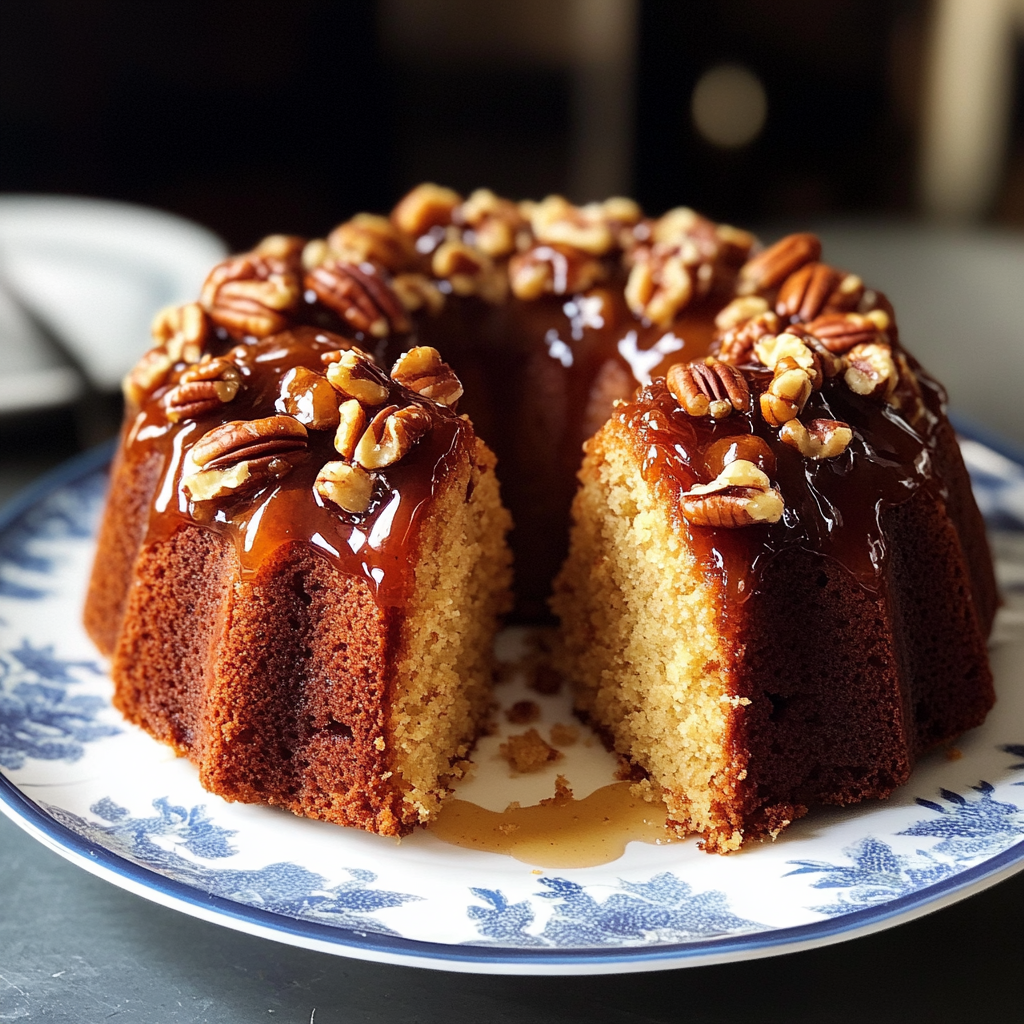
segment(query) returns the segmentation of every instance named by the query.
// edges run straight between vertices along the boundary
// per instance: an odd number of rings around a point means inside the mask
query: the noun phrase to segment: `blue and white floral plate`
[[[110,704],[110,680],[78,622],[106,480],[107,451],[90,453],[43,481],[0,515],[0,809],[41,842],[86,869],[148,899],[236,929],[300,946],[371,960],[475,972],[538,974],[603,973],[661,969],[777,954],[826,944],[892,926],[977,892],[1024,867],[1024,467],[975,440],[963,445],[992,534],[1005,600],[991,650],[1000,700],[984,726],[922,762],[907,785],[887,801],[813,812],[772,842],[726,857],[707,856],[693,841],[660,846],[630,843],[621,859],[600,867],[544,870],[502,855],[447,846],[426,832],[400,842],[301,818],[271,808],[227,803],[201,789],[192,766],[120,719]],[[511,798],[527,805],[553,793],[554,772],[511,780],[491,736],[476,751],[477,772],[459,795],[498,810]],[[580,741],[557,766],[580,798],[611,779],[614,762],[597,743]],[[530,696],[543,702],[546,722],[569,721],[567,698]],[[500,690],[506,702],[523,696],[515,682]]]

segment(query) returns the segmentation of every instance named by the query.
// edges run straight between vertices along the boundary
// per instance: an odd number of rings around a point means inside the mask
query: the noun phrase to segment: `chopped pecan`
[[[145,399],[164,383],[175,363],[163,348],[156,347],[146,352],[122,381],[122,391],[126,402],[130,408],[137,409]]]
[[[373,477],[361,467],[340,461],[330,461],[325,464],[319,472],[313,487],[319,495],[337,505],[344,511],[356,514],[364,513],[370,505],[373,492]]]
[[[864,396],[880,396],[888,400],[898,384],[898,372],[890,346],[882,343],[866,343],[857,345],[846,354],[847,367],[844,377],[847,386],[857,394]]]
[[[811,320],[806,326],[807,332],[819,339],[823,346],[831,352],[838,354],[844,354],[857,345],[881,341],[884,328],[880,324],[888,325],[888,316],[882,311],[875,311],[883,315],[880,317],[855,313],[845,313],[825,314]]]
[[[431,183],[423,183],[412,189],[392,210],[391,219],[399,229],[414,237],[420,236],[434,226],[444,226],[452,223],[453,213],[462,202],[462,197],[453,190]]]
[[[625,288],[625,298],[632,312],[661,327],[669,327],[679,313],[689,302],[694,292],[694,280],[684,254],[674,250],[666,252],[655,249],[639,249]]]
[[[782,359],[788,358],[808,373],[814,387],[819,388],[825,375],[822,365],[821,357],[809,343],[811,339],[791,332],[785,332],[776,336],[766,336],[754,343],[753,351],[758,360],[769,369],[775,370]]]
[[[754,464],[744,459],[738,459],[725,466],[720,474],[710,484],[696,485],[680,496],[680,512],[692,525],[733,528],[764,523],[774,523],[780,519],[784,510],[784,502],[778,491],[772,488],[768,476]]]
[[[769,311],[768,301],[759,296],[750,295],[734,299],[715,316],[715,327],[720,331],[729,331]]]
[[[412,405],[402,408],[392,405],[384,408],[374,416],[359,442],[354,453],[355,461],[368,470],[381,469],[401,460],[430,429],[432,422],[431,415],[423,407]]]
[[[326,353],[320,357],[327,364],[326,375],[327,379],[333,387],[347,397],[354,398],[367,405],[376,406],[384,402],[388,395],[388,389],[380,371],[376,367],[368,354],[357,349]]]
[[[416,259],[415,249],[408,235],[399,230],[388,218],[366,213],[360,213],[337,227],[329,234],[326,242],[335,257],[345,262],[357,264],[369,262],[394,274],[412,268]]]
[[[338,409],[338,423],[334,441],[335,449],[345,458],[351,460],[354,456],[355,451],[360,439],[365,431],[367,422],[365,411],[357,399],[351,399],[342,403]]]
[[[318,430],[333,430],[338,424],[338,394],[325,377],[305,367],[298,366],[288,371],[281,382],[280,396],[275,405],[279,411],[292,416],[309,429]]]
[[[443,310],[446,298],[434,282],[421,273],[408,273],[396,275],[391,282],[392,289],[405,309],[411,313],[424,307],[431,315],[437,315]]]
[[[198,362],[202,355],[205,344],[209,334],[209,324],[205,313],[199,303],[189,303],[184,305],[166,307],[157,313],[151,324],[151,332],[155,342],[169,357],[172,363],[184,362],[189,364]]]
[[[730,415],[734,410],[743,411],[748,408],[750,395],[749,387],[741,371],[735,367],[711,357],[673,365],[669,370],[666,379],[669,390],[688,414],[696,417],[707,415],[717,419]]]
[[[449,364],[445,363],[436,349],[419,345],[400,356],[391,371],[392,379],[403,386],[441,405],[451,406],[463,395],[463,386]]]
[[[603,204],[593,203],[583,207],[577,207],[561,196],[552,195],[530,208],[530,222],[535,236],[539,242],[551,245],[564,245],[596,257],[607,254],[617,243],[611,219],[605,212]]]
[[[301,263],[301,257],[305,244],[305,240],[299,236],[281,235],[268,235],[258,243],[252,251],[255,255],[275,259],[280,261],[291,269],[297,271]]]
[[[747,321],[727,330],[719,336],[717,356],[724,361],[737,366],[751,361],[754,345],[761,339],[774,336],[778,333],[780,325],[777,315],[771,311],[756,315]]]
[[[527,245],[529,235],[526,222],[516,204],[500,197],[488,189],[475,190],[456,212],[456,221],[467,225],[472,229],[474,245],[491,258],[497,258],[509,255],[520,248],[520,242],[525,240]]]
[[[504,297],[507,286],[505,275],[496,267],[489,256],[463,241],[450,239],[441,243],[432,255],[432,271],[436,277],[448,280],[454,293],[461,296],[477,295],[489,302],[500,302]]]
[[[810,321],[822,313],[842,279],[840,272],[824,263],[813,262],[804,265],[786,278],[779,289],[775,309],[779,316],[791,320]]]
[[[247,336],[264,337],[282,330],[289,324],[288,314],[296,308],[301,296],[301,285],[296,269],[278,258],[250,253],[228,259],[215,267],[204,283],[200,301],[212,320],[236,337]]]
[[[547,294],[561,295],[574,294],[585,291],[604,278],[607,270],[601,262],[569,247],[553,245],[539,245],[512,257],[509,263],[509,282],[514,295],[518,298],[530,301]]]
[[[178,384],[164,395],[163,401],[168,420],[175,423],[187,418],[196,418],[217,409],[222,405],[233,400],[241,385],[242,378],[237,366],[225,359],[208,357],[187,369],[181,374]]]
[[[324,304],[335,311],[355,329],[377,338],[387,337],[391,332],[404,333],[411,329],[403,305],[372,264],[365,263],[360,266],[328,257],[324,262],[306,271],[304,280],[306,287],[312,290]]]
[[[249,490],[280,478],[291,470],[296,460],[305,453],[307,446],[306,428],[291,416],[277,415],[249,421],[231,421],[210,430],[197,441],[187,456],[182,484],[185,491],[194,501],[203,501]]]
[[[747,262],[740,270],[737,285],[737,294],[744,295],[768,290],[778,285],[805,264],[818,261],[821,255],[821,243],[815,235],[807,233],[797,233],[785,237]]]
[[[852,439],[852,431],[848,424],[835,420],[819,418],[810,420],[805,426],[800,420],[794,418],[782,424],[779,434],[781,440],[807,458],[818,460],[836,457],[845,451]]]
[[[861,278],[853,274],[847,274],[834,289],[828,299],[822,312],[828,313],[853,311],[857,309],[865,293],[865,289]]]
[[[784,423],[798,416],[806,404],[812,392],[812,380],[808,371],[800,366],[794,358],[788,356],[779,360],[775,365],[773,378],[767,390],[761,394],[759,403],[763,418],[772,426],[779,427]]]

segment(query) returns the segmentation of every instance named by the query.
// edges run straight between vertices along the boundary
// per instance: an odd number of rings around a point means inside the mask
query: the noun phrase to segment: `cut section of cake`
[[[708,851],[727,852],[778,832],[814,804],[843,804],[886,795],[906,780],[918,755],[982,722],[994,699],[985,645],[997,599],[982,528],[945,410],[945,392],[900,348],[890,308],[880,299],[872,312],[784,316],[791,287],[783,274],[758,294],[739,298],[720,315],[717,354],[677,365],[623,404],[586,447],[568,560],[558,580],[553,605],[564,626],[560,666],[576,687],[578,711],[622,753],[648,774],[680,833],[699,832]],[[762,267],[795,248],[791,237],[757,259]]]
[[[434,815],[474,741],[488,705],[494,633],[509,595],[508,515],[500,503],[493,455],[451,407],[462,387],[434,349],[414,349],[388,374],[344,337],[300,326],[241,346],[213,335],[204,339],[205,354],[169,374],[152,393],[137,392],[118,457],[86,609],[86,622],[99,647],[111,655],[116,704],[125,716],[197,763],[204,786],[228,799],[279,805],[298,813],[396,836]]]

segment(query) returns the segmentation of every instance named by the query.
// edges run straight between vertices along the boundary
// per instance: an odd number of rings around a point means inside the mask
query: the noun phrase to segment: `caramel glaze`
[[[819,460],[807,458],[783,442],[758,411],[758,395],[768,388],[772,374],[761,365],[741,368],[752,392],[748,408],[718,420],[687,415],[661,378],[639,391],[634,400],[617,408],[616,417],[627,429],[645,479],[666,494],[676,529],[687,538],[707,579],[722,587],[725,618],[757,592],[760,572],[783,551],[802,548],[840,563],[864,589],[874,593],[884,592],[887,542],[881,519],[886,509],[905,503],[922,489],[946,500],[946,486],[933,463],[946,401],[945,390],[904,353],[905,361],[896,390],[888,402],[879,397],[863,397],[850,390],[840,375],[824,381],[820,390],[814,391],[800,418],[805,422],[818,418],[843,421],[853,429],[853,439],[841,456]],[[779,522],[732,529],[692,525],[679,512],[680,496],[696,484],[709,483],[736,454],[729,440],[755,434],[770,451],[756,460],[783,497],[786,508]],[[892,329],[893,350],[900,351]]]
[[[223,334],[210,345],[211,354],[232,360],[242,375],[242,385],[236,397],[211,413],[177,423],[169,421],[162,398],[178,379],[177,373],[147,399],[127,426],[126,449],[131,462],[143,463],[156,451],[163,461],[144,542],[150,544],[166,540],[185,523],[197,524],[231,538],[236,548],[243,578],[255,573],[280,546],[300,541],[326,558],[341,572],[365,579],[381,607],[402,606],[414,565],[417,523],[435,492],[473,442],[472,427],[451,411],[426,400],[378,373],[376,378],[389,389],[385,404],[416,405],[429,411],[434,425],[402,460],[377,472],[372,504],[364,514],[346,513],[317,495],[313,484],[324,463],[339,458],[334,448],[334,430],[308,430],[308,450],[286,476],[259,489],[206,502],[192,502],[182,487],[183,463],[193,444],[211,429],[225,422],[267,417],[280,413],[281,380],[290,369],[300,366],[323,373],[322,354],[353,347],[351,339],[307,325],[259,340],[241,344]]]

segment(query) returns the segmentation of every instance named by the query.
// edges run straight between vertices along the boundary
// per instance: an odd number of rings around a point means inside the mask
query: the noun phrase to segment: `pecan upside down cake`
[[[516,565],[515,615],[538,621],[557,572],[551,605],[561,622],[557,669],[574,684],[578,711],[664,796],[670,824],[722,852],[776,833],[812,805],[884,796],[905,780],[920,753],[980,723],[994,700],[985,643],[997,602],[990,556],[940,388],[900,345],[893,310],[884,296],[822,261],[818,238],[797,233],[760,252],[752,236],[679,207],[653,220],[626,198],[577,207],[556,196],[533,204],[421,185],[384,217],[360,213],[319,241],[278,235],[212,269],[198,302],[157,315],[154,346],[126,379],[127,414],[86,609],[89,633],[112,659],[117,705],[126,716],[197,763],[203,785],[228,799],[261,802],[383,834],[402,834],[435,815],[487,715],[493,632],[511,604],[509,538]]]

